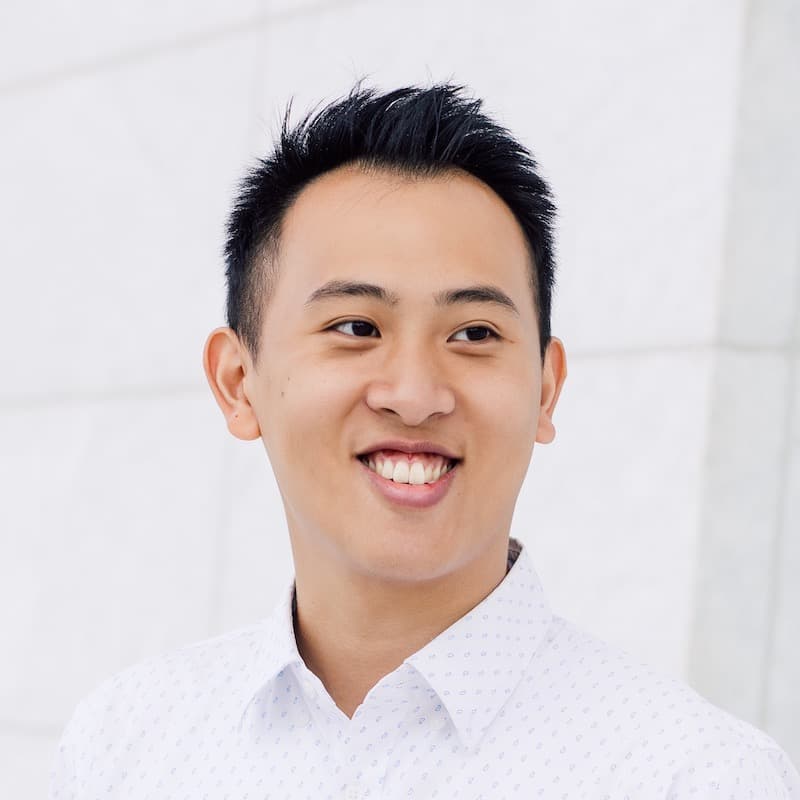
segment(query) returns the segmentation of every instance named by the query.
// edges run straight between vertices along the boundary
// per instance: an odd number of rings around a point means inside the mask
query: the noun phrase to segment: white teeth
[[[366,462],[371,469],[383,478],[399,483],[418,485],[434,483],[452,468],[446,460],[440,460],[433,464],[415,460],[410,461],[403,459],[399,460],[395,463],[390,459],[379,457],[366,459]]]
[[[420,485],[425,483],[425,469],[422,463],[418,461],[414,461],[411,466],[409,474],[408,483],[415,485]]]
[[[403,460],[398,460],[394,467],[392,478],[393,482],[404,483],[408,483],[409,475],[409,465],[407,461]]]

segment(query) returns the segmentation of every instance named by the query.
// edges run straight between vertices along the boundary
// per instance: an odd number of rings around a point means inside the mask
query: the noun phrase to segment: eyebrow
[[[363,282],[340,280],[331,280],[312,292],[305,304],[306,307],[322,300],[355,296],[370,297],[392,307],[399,305],[399,297],[394,293],[378,285]],[[491,303],[502,307],[519,316],[519,311],[511,298],[499,287],[487,284],[478,284],[461,288],[443,291],[434,295],[435,305],[442,307],[470,303]]]
[[[377,285],[361,282],[337,280],[331,280],[314,291],[306,301],[305,306],[311,305],[319,301],[324,300],[344,297],[359,296],[372,297],[389,306],[396,306],[399,302],[397,295]]]
[[[434,296],[436,306],[447,306],[468,303],[488,303],[500,306],[519,316],[519,312],[513,300],[502,290],[496,286],[485,284],[480,284],[457,289],[444,291]]]

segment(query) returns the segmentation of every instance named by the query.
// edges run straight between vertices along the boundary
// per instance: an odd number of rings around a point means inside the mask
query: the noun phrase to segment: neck
[[[422,648],[481,602],[503,579],[507,571],[508,540],[504,539],[458,572],[421,584],[394,584],[327,570],[314,569],[313,578],[300,565],[316,562],[296,558],[294,629],[299,653],[309,670],[319,677],[331,697],[342,712],[351,718],[370,690],[381,678],[398,668],[404,660]]]

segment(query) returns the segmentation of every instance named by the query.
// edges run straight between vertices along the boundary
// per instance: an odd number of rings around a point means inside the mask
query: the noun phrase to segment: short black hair
[[[295,126],[290,125],[291,101],[287,106],[278,143],[269,157],[259,160],[243,179],[228,222],[225,252],[227,285],[227,323],[245,344],[255,360],[258,353],[262,316],[276,279],[272,256],[277,252],[282,221],[296,197],[312,180],[336,168],[352,164],[426,178],[461,169],[487,184],[510,208],[525,234],[531,260],[530,284],[537,315],[542,360],[550,337],[551,304],[555,273],[553,234],[555,207],[548,185],[538,173],[533,155],[505,129],[482,112],[482,100],[470,98],[463,86],[446,83],[424,87],[409,86],[380,93],[357,83],[348,95],[304,116]]]

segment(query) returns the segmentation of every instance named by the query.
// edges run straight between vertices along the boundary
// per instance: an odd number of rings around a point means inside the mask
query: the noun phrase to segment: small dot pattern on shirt
[[[683,683],[662,677],[623,653],[582,632],[550,611],[525,547],[512,538],[507,576],[486,599],[375,685],[350,719],[336,707],[320,680],[306,668],[297,650],[292,623],[293,582],[271,617],[261,623],[141,663],[106,681],[78,706],[62,737],[51,776],[51,800],[100,798],[309,800],[441,798],[449,800],[690,800],[800,800],[800,776],[778,745],[762,732],[711,705]]]

